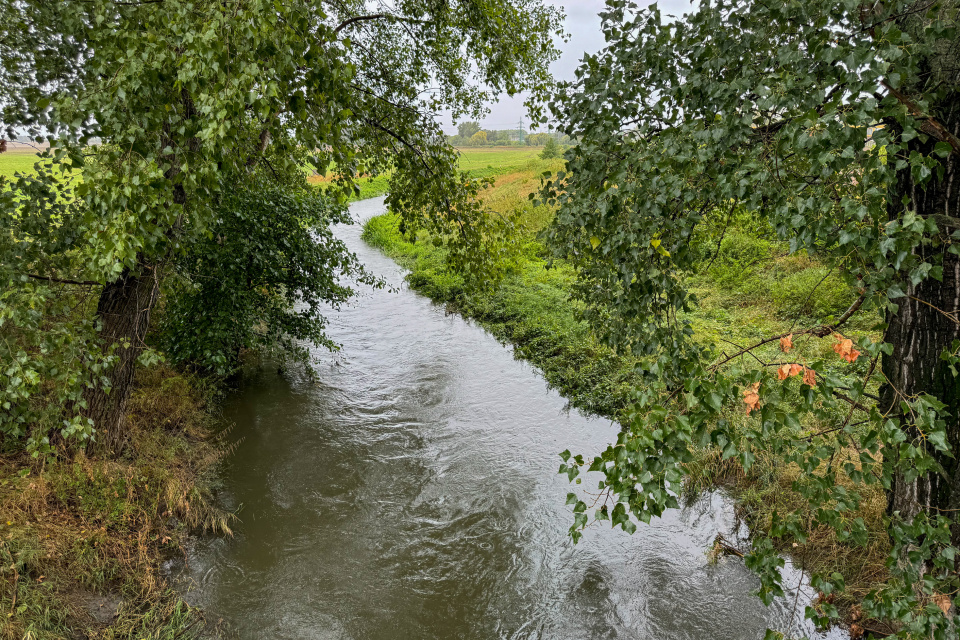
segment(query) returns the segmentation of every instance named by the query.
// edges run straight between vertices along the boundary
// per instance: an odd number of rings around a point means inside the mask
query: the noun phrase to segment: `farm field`
[[[537,160],[542,147],[498,147],[484,148],[469,147],[458,149],[460,156],[460,168],[474,178],[489,177],[496,177],[523,170],[527,165]],[[381,175],[359,180],[360,192],[353,200],[360,200],[384,195],[389,189],[389,175]],[[325,178],[318,175],[309,176],[308,180],[311,184],[320,185],[330,182],[331,178],[329,173]]]
[[[503,147],[499,148],[459,148],[461,169],[468,172],[472,177],[493,177],[519,170],[532,161],[536,159],[542,147]],[[13,177],[16,172],[29,172],[37,159],[37,151],[26,147],[19,147],[0,154],[0,176]],[[384,194],[388,187],[388,176],[378,176],[361,182],[361,194],[358,199],[373,197]],[[308,179],[313,184],[323,184],[329,180],[315,174]]]
[[[18,148],[16,149],[8,149],[8,151],[0,154],[0,176],[11,178],[18,172],[28,172],[32,170],[33,166],[37,159],[37,152],[29,148]]]

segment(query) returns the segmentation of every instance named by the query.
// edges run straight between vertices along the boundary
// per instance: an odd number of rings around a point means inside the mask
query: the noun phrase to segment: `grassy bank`
[[[19,453],[0,456],[0,640],[83,638],[111,639],[128,638],[186,639],[198,637],[205,623],[200,614],[186,605],[170,587],[162,567],[165,560],[182,555],[185,539],[192,530],[228,531],[228,518],[211,505],[209,471],[224,452],[211,437],[212,416],[209,407],[214,390],[202,379],[178,374],[163,365],[140,370],[137,385],[128,407],[131,441],[124,458],[108,461],[90,459],[82,452],[58,460],[38,461]]]
[[[171,588],[163,568],[172,557],[182,556],[188,536],[195,531],[228,532],[230,520],[211,501],[212,470],[224,451],[211,436],[215,420],[210,408],[217,389],[211,381],[158,365],[138,370],[137,385],[127,406],[129,439],[121,457],[101,459],[82,452],[61,452],[55,457],[35,459],[21,452],[23,448],[0,440],[0,640],[83,638],[112,639],[192,639],[208,631],[201,613],[187,606]],[[464,168],[478,176],[509,171],[536,154],[537,149],[522,149],[504,155],[468,152]],[[36,151],[19,149],[0,154],[0,176],[32,172]],[[382,195],[388,187],[384,176],[361,182],[360,198]]]
[[[89,458],[84,451],[62,452],[52,458],[31,458],[13,443],[0,442],[0,640],[85,638],[108,639],[186,639],[199,637],[205,623],[199,612],[188,607],[170,587],[163,568],[168,559],[182,555],[187,535],[197,531],[228,532],[230,517],[214,507],[211,498],[212,468],[225,452],[211,435],[215,420],[212,404],[218,388],[211,380],[177,372],[164,364],[139,369],[134,390],[127,406],[129,440],[120,459]],[[32,172],[37,158],[35,149],[15,147],[0,155],[0,176]]]
[[[522,212],[524,253],[499,288],[480,294],[467,294],[462,277],[447,268],[445,251],[435,246],[423,235],[418,238],[405,237],[400,233],[396,216],[387,214],[374,218],[367,223],[362,237],[411,271],[409,278],[411,286],[433,299],[477,321],[502,341],[514,345],[517,356],[535,364],[550,384],[568,398],[573,406],[601,415],[617,418],[628,404],[630,391],[636,383],[632,361],[618,356],[595,340],[586,325],[578,320],[568,298],[574,273],[560,261],[548,269],[543,248],[536,240],[536,233],[549,222],[552,213],[545,207],[533,207],[526,197],[539,187],[539,176],[545,171],[559,169],[560,160],[539,160],[535,153],[518,154],[513,148],[505,152],[481,149],[464,152],[462,163],[465,169],[496,178],[495,187],[483,194],[488,207],[503,213],[519,208]]]
[[[515,349],[516,356],[536,365],[550,384],[580,409],[616,420],[621,418],[639,381],[634,372],[634,361],[602,346],[580,320],[569,296],[575,273],[560,260],[548,267],[546,251],[537,235],[553,218],[550,209],[532,207],[526,196],[538,188],[541,172],[558,170],[560,163],[529,158],[521,167],[512,166],[500,172],[493,190],[484,195],[488,206],[501,212],[521,210],[523,255],[499,287],[485,292],[467,292],[462,278],[447,267],[445,249],[436,246],[423,234],[415,238],[400,233],[396,216],[389,213],[368,221],[363,237],[411,271],[407,279],[413,288],[474,320]],[[689,276],[689,283],[700,303],[689,315],[699,336],[735,347],[802,327],[843,311],[851,301],[851,295],[838,277],[808,255],[790,255],[788,248],[747,213],[740,213],[717,243],[717,234],[706,233],[696,241],[704,256],[704,269]],[[871,533],[866,548],[838,541],[832,530],[809,530],[807,540],[782,540],[783,548],[810,571],[843,574],[849,589],[838,604],[849,612],[870,589],[881,587],[886,580],[885,559],[889,544],[882,528],[885,500],[881,490],[869,488],[859,511],[849,517],[862,517]],[[703,449],[691,469],[690,492],[723,486],[737,498],[738,510],[755,531],[769,531],[773,511],[809,513],[809,508],[793,487],[801,472],[762,452],[748,474],[738,463],[723,459],[717,450]],[[830,343],[806,345],[814,357],[830,355]],[[851,336],[867,333],[871,318],[846,329]],[[742,411],[728,416],[732,423],[748,427]],[[820,425],[804,425],[806,429],[819,430]]]

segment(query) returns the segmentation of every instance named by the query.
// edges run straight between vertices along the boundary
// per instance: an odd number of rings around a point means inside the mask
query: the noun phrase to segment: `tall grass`
[[[212,503],[209,472],[227,450],[211,437],[212,413],[207,409],[213,390],[211,384],[160,365],[139,371],[137,386],[128,405],[131,439],[127,455],[119,460],[94,460],[79,452],[71,457],[37,463],[18,454],[0,455],[0,603],[2,640],[75,638],[198,638],[204,622],[200,614],[183,603],[159,571],[163,559],[180,554],[189,532],[203,530],[229,534],[230,517]],[[109,603],[103,620],[100,615],[103,602]]]

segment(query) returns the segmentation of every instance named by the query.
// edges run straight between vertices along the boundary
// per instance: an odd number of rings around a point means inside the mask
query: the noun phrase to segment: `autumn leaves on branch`
[[[797,375],[802,375],[802,382],[811,387],[816,387],[816,373],[814,369],[798,363],[785,363],[777,368],[777,379],[782,381]],[[854,348],[853,341],[839,333],[834,333],[833,337],[838,341],[832,348],[840,357],[850,363],[855,362],[861,354]],[[746,406],[747,415],[760,408],[760,402],[759,389],[762,383],[758,381],[747,387],[743,392],[743,401]],[[780,348],[783,353],[789,353],[793,348],[793,333],[780,338]]]

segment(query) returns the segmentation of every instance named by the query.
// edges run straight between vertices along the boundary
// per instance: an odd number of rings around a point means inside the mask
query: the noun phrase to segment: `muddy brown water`
[[[480,328],[404,287],[400,267],[360,240],[360,224],[339,227],[338,234],[371,270],[385,277],[399,292],[363,290],[351,306],[330,315],[329,335],[344,346],[338,354],[318,352],[319,379],[265,373],[247,382],[225,405],[226,418],[236,424],[229,437],[241,442],[222,472],[224,505],[240,513],[235,537],[198,539],[180,572],[179,584],[189,601],[205,608],[209,619],[223,619],[231,637],[246,639],[563,639],[750,640],[762,638],[767,627],[813,637],[816,632],[803,624],[803,611],[810,598],[809,584],[786,562],[787,596],[767,608],[752,593],[759,583],[736,557],[710,563],[706,553],[718,532],[732,538],[745,535],[728,501],[716,493],[639,528],[633,536],[607,526],[591,526],[577,546],[566,535],[573,516],[563,502],[571,485],[557,473],[560,450],[594,454],[616,438],[617,427],[609,421],[567,410],[567,403],[529,366]],[[363,220],[384,211],[382,198],[353,204],[354,218]],[[581,486],[597,486],[589,474]]]

